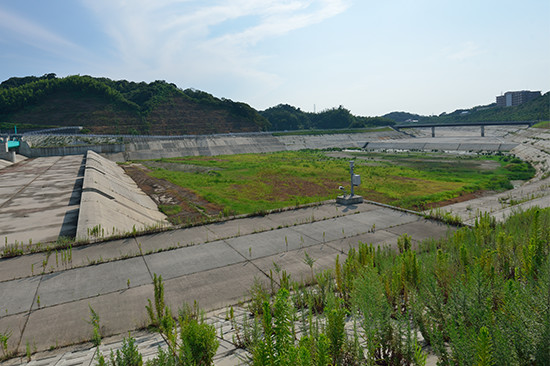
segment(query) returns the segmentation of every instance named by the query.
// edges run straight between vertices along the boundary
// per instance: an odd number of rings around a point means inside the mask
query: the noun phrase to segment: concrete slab
[[[244,258],[232,249],[223,241],[217,241],[169,251],[145,256],[144,258],[151,273],[160,275],[166,280],[190,274],[209,270],[214,268],[227,266],[233,264],[244,261]]]
[[[9,352],[17,352],[19,343],[21,339],[21,335],[27,321],[27,313],[23,314],[20,314],[8,316],[0,317],[0,332],[11,334],[10,338],[9,338],[7,343]],[[24,351],[19,348],[19,352]],[[23,348],[25,345],[23,343]]]
[[[2,294],[0,301],[0,317],[2,317],[30,311],[42,276],[37,276],[28,278],[15,280],[12,281],[0,282],[0,294]]]
[[[136,240],[139,244],[144,254],[155,252],[160,249],[164,249],[182,247],[199,244],[218,239],[218,236],[210,231],[207,227],[202,226],[188,228],[175,230],[147,235],[146,240],[142,240],[142,237],[137,237]]]
[[[287,251],[311,246],[319,243],[319,241],[314,240],[307,236],[298,232],[293,228],[285,228],[277,230],[269,231],[225,240],[225,242],[247,259],[255,259]]]
[[[358,248],[360,242],[369,244],[373,244],[375,247],[382,246],[391,246],[396,245],[397,241],[398,235],[385,230],[377,230],[373,233],[365,233],[355,236],[353,236],[328,242],[325,244],[327,245],[343,254],[347,253],[350,248]]]
[[[364,225],[361,225],[354,221],[349,218],[356,215],[352,215],[344,217],[336,218],[317,222],[310,224],[293,227],[292,229],[304,236],[311,238],[316,242],[321,243],[333,240],[347,236],[353,236],[370,230],[370,228],[367,229]]]
[[[355,211],[358,212],[362,210],[368,209],[368,205],[359,205],[355,207],[347,207],[333,203],[331,204],[327,204],[303,208],[275,213],[270,214],[266,217],[280,226],[293,226],[331,218],[343,215],[344,213],[348,214]]]
[[[113,293],[54,306],[48,307],[33,311],[30,316],[22,338],[22,344],[28,341],[39,349],[47,349],[53,346],[79,343],[90,339],[92,332],[92,327],[89,323],[90,313],[90,305],[99,316],[102,335],[106,336],[114,334],[124,333],[129,329],[141,328],[147,324],[147,315],[145,307],[147,303],[147,298],[154,298],[153,284],[150,284],[120,291]]]
[[[304,281],[309,282],[311,279],[311,269],[304,261],[306,251],[310,257],[315,260],[313,267],[315,273],[327,269],[334,267],[336,256],[341,253],[327,245],[316,245],[307,248],[295,250],[270,256],[257,259],[252,261],[254,264],[264,272],[269,274],[271,269],[276,280],[277,275],[274,269],[274,263],[282,269],[287,271],[291,276],[291,280],[296,281]]]
[[[43,264],[48,258],[47,253],[37,253],[22,256],[0,259],[0,281],[6,281],[36,275],[41,273]]]
[[[370,230],[375,224],[375,230],[384,229],[395,226],[417,221],[422,220],[421,216],[411,214],[397,210],[389,209],[391,208],[378,207],[378,209],[345,217],[348,219],[355,222],[360,225],[365,229],[363,232]]]
[[[237,236],[246,235],[262,231],[269,230],[274,227],[278,226],[266,216],[258,216],[241,219],[232,220],[209,224],[205,227],[209,230],[218,238],[229,238]]]
[[[38,296],[40,296],[40,307],[46,307],[71,302],[82,299],[86,299],[113,292],[128,289],[128,279],[130,282],[130,286],[137,286],[152,283],[152,279],[142,257],[129,259],[69,270],[63,272],[44,275],[43,279],[38,290]],[[37,309],[37,303],[33,307]]]
[[[71,265],[76,267],[87,266],[94,263],[99,263],[106,261],[139,255],[140,253],[136,240],[133,238],[126,238],[117,240],[76,247],[72,248],[72,261]]]
[[[456,227],[451,227],[443,223],[432,220],[422,220],[417,222],[409,223],[389,228],[385,230],[399,236],[406,234],[410,235],[414,241],[419,242],[431,238],[438,238],[447,236],[450,232],[456,231]]]
[[[180,308],[184,302],[192,305],[195,299],[201,308],[206,311],[220,308],[234,304],[246,298],[249,290],[256,277],[267,284],[266,276],[261,272],[250,262],[242,262],[236,264],[199,273],[192,274],[165,281],[165,294],[167,298],[167,304],[173,309]]]
[[[0,170],[0,180],[3,184],[0,201],[0,231],[5,240],[9,243],[22,242],[28,243],[31,238],[34,243],[56,240],[60,235],[65,235],[74,231],[75,213],[79,206],[78,197],[80,189],[80,176],[83,156],[62,156],[31,159],[25,161]],[[3,182],[16,182],[16,185],[5,186]]]

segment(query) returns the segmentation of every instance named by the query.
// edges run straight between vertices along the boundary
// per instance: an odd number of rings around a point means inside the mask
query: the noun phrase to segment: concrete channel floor
[[[100,315],[103,336],[118,335],[147,326],[148,321],[145,309],[148,298],[153,298],[153,274],[163,276],[167,304],[174,309],[197,300],[203,310],[220,309],[246,299],[246,295],[256,278],[267,285],[269,272],[275,263],[288,271],[294,280],[307,279],[311,270],[303,261],[306,252],[316,260],[314,267],[316,271],[332,267],[337,255],[344,257],[350,247],[356,247],[360,241],[380,245],[395,245],[398,237],[404,233],[409,233],[415,241],[445,236],[452,228],[437,222],[424,219],[420,216],[367,203],[349,207],[328,203],[322,205],[274,213],[261,217],[244,218],[218,223],[73,248],[71,262],[64,261],[68,253],[32,254],[0,261],[0,332],[12,332],[8,344],[10,350],[24,353],[27,343],[33,350],[41,351],[86,341],[91,337],[92,329],[89,323],[90,306]],[[11,359],[8,364],[19,364],[22,359]]]
[[[17,243],[23,244],[52,241],[57,240],[60,236],[75,237],[80,201],[82,182],[84,172],[83,159],[82,155],[59,157],[61,156],[46,157],[24,160],[12,165],[0,169],[0,238],[2,242],[10,244]]]

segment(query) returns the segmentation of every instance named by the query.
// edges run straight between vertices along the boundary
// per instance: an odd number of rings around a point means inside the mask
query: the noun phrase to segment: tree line
[[[365,117],[353,115],[350,111],[342,106],[335,108],[327,109],[318,113],[305,112],[300,109],[287,104],[280,104],[260,112],[271,124],[271,130],[276,131],[312,129],[340,129],[370,127],[394,125],[395,121],[382,117]]]

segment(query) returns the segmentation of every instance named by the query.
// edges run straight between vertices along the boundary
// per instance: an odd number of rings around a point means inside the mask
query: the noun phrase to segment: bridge
[[[519,125],[527,125],[530,127],[539,122],[537,121],[495,121],[493,122],[462,122],[440,123],[414,123],[398,124],[393,126],[394,129],[398,130],[406,128],[430,128],[431,126],[432,137],[435,137],[435,127],[480,127],[481,137],[485,137],[485,126],[496,126]]]

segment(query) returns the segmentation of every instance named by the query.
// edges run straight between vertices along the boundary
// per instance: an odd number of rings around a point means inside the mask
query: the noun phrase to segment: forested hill
[[[497,107],[495,103],[488,105],[479,106],[468,109],[458,109],[451,113],[443,113],[438,116],[422,116],[405,112],[392,112],[383,116],[397,123],[401,123],[413,120],[425,123],[469,122],[484,122],[507,121],[550,121],[550,91],[543,95],[519,106],[507,107]]]
[[[71,76],[59,78],[54,74],[47,74],[40,77],[33,76],[8,79],[0,84],[0,130],[6,130],[16,125],[20,131],[68,126],[84,126],[84,132],[112,134],[151,134],[160,135],[205,134],[235,132],[249,132],[269,129],[269,122],[248,104],[217,98],[208,93],[191,89],[181,90],[176,85],[162,81],[136,83],[123,80],[115,81],[105,78],[96,78],[88,76]]]
[[[343,129],[382,126],[390,126],[396,123],[388,118],[380,117],[369,117],[355,116],[348,110],[342,106],[335,108],[325,110],[318,113],[305,112],[298,108],[285,104],[280,104],[276,106],[260,112],[270,123],[272,131],[276,131],[310,129]]]
[[[393,112],[380,117],[368,117],[356,116],[342,106],[315,113],[305,112],[291,105],[283,104],[258,112],[247,104],[213,96],[205,92],[192,89],[182,90],[174,84],[163,81],[140,83],[79,75],[59,78],[53,73],[40,76],[14,77],[0,83],[0,131],[6,131],[16,125],[20,131],[24,131],[67,126],[82,126],[85,132],[104,134],[143,134],[164,135],[207,134],[237,132],[276,131],[308,129],[342,129],[392,125],[410,120],[439,123],[454,122],[513,121],[525,121],[550,120],[550,92],[525,104],[515,107],[498,107],[494,104],[459,110],[437,116],[424,116],[403,112]]]

